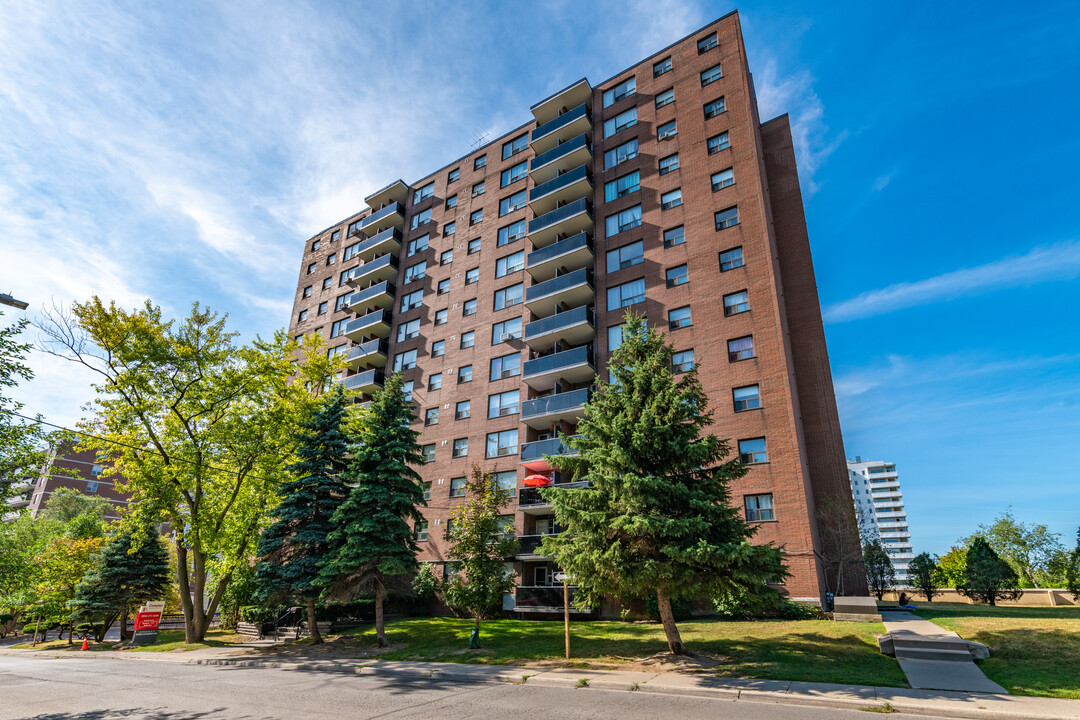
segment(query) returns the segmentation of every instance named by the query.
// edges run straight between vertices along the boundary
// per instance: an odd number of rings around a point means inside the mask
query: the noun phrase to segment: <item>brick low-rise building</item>
[[[70,488],[87,495],[93,495],[107,499],[114,509],[105,516],[110,521],[118,519],[122,511],[129,504],[130,496],[118,491],[113,480],[102,477],[103,467],[99,458],[99,453],[93,450],[78,450],[66,442],[51,451],[51,472],[34,478],[27,494],[29,511],[36,517],[46,506],[52,493],[61,488]]]
[[[562,604],[551,592],[553,565],[534,551],[541,535],[557,531],[548,506],[521,481],[532,473],[557,477],[543,457],[564,451],[556,432],[573,433],[597,373],[603,374],[627,310],[643,315],[675,344],[677,369],[697,366],[715,418],[713,428],[750,467],[731,495],[757,529],[756,539],[784,545],[791,576],[783,588],[794,598],[818,603],[826,592],[814,504],[828,498],[851,498],[788,118],[760,122],[738,18],[733,12],[594,87],[584,78],[535,104],[530,121],[460,159],[408,184],[399,180],[365,198],[368,207],[308,239],[304,249],[290,332],[297,337],[318,331],[348,361],[346,387],[366,395],[381,387],[388,372],[402,371],[415,405],[429,462],[420,470],[430,494],[425,525],[417,529],[424,561],[446,563],[445,528],[473,463],[478,463],[516,494],[507,512],[523,544],[514,564],[520,587],[512,604],[519,612]]]

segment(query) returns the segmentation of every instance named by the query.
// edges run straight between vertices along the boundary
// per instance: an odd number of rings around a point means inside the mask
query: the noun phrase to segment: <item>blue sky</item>
[[[247,338],[287,324],[304,238],[361,208],[363,196],[397,177],[411,180],[464,154],[478,134],[496,136],[526,121],[530,104],[586,74],[595,84],[737,6],[729,2],[632,1],[582,3],[413,3],[407,11],[356,3],[255,3],[108,4],[87,15],[83,2],[15,3],[0,19],[0,288],[41,307],[99,294],[130,306],[147,297],[178,315],[196,298],[227,313]],[[900,470],[916,549],[940,552],[1010,505],[1021,520],[1047,523],[1071,544],[1080,512],[1080,222],[1078,218],[1080,10],[1071,3],[906,5],[749,2],[738,5],[763,116],[791,115],[847,454],[896,461]],[[90,394],[88,377],[50,357],[34,357],[38,378],[18,391],[30,409],[72,423]]]

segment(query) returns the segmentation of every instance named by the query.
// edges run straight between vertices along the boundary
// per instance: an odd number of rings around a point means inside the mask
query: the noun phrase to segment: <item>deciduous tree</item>
[[[34,590],[35,600],[43,615],[56,618],[61,621],[61,635],[64,623],[71,624],[69,603],[75,598],[77,588],[84,575],[93,567],[96,556],[102,545],[102,537],[79,538],[68,536],[59,536],[51,539],[38,560],[40,571]],[[69,628],[69,645],[71,641],[71,633]]]
[[[878,600],[882,600],[884,594],[895,584],[895,573],[891,559],[879,540],[875,538],[866,542],[863,547],[863,554],[869,588]]]
[[[983,536],[996,553],[1011,565],[1025,584],[1037,588],[1045,584],[1054,563],[1063,551],[1059,534],[1050,532],[1045,524],[1029,524],[1017,521],[1010,508],[995,519],[991,525],[980,525],[978,534]]]
[[[933,597],[940,594],[939,588],[941,583],[941,573],[937,565],[936,558],[927,551],[916,556],[909,564],[908,573],[912,586],[921,592],[926,598],[928,602],[932,602]]]
[[[47,459],[47,447],[51,437],[38,422],[21,418],[25,405],[7,396],[7,391],[22,382],[33,379],[33,372],[25,360],[33,345],[22,341],[20,336],[30,323],[23,317],[11,324],[0,325],[0,503],[7,496],[21,490],[24,479],[41,470]]]
[[[967,552],[963,580],[957,587],[961,594],[978,602],[984,602],[994,606],[998,600],[1017,600],[1024,592],[1018,588],[1018,575],[1011,565],[999,556],[983,536],[975,536]]]
[[[938,568],[940,572],[943,587],[956,588],[962,584],[964,570],[966,566],[967,548],[965,544],[951,547],[949,552],[938,558]]]

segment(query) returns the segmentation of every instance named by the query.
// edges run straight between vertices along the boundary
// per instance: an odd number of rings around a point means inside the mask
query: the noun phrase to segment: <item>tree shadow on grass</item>
[[[964,638],[986,644],[990,649],[990,657],[977,663],[987,676],[1014,694],[1038,695],[1062,698],[1080,699],[1080,633],[1058,629],[1012,628],[979,630]]]

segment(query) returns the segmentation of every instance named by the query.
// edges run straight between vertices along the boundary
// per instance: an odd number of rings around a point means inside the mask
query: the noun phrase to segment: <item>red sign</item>
[[[139,612],[136,616],[134,626],[134,631],[147,630],[157,631],[162,614],[161,612]]]

